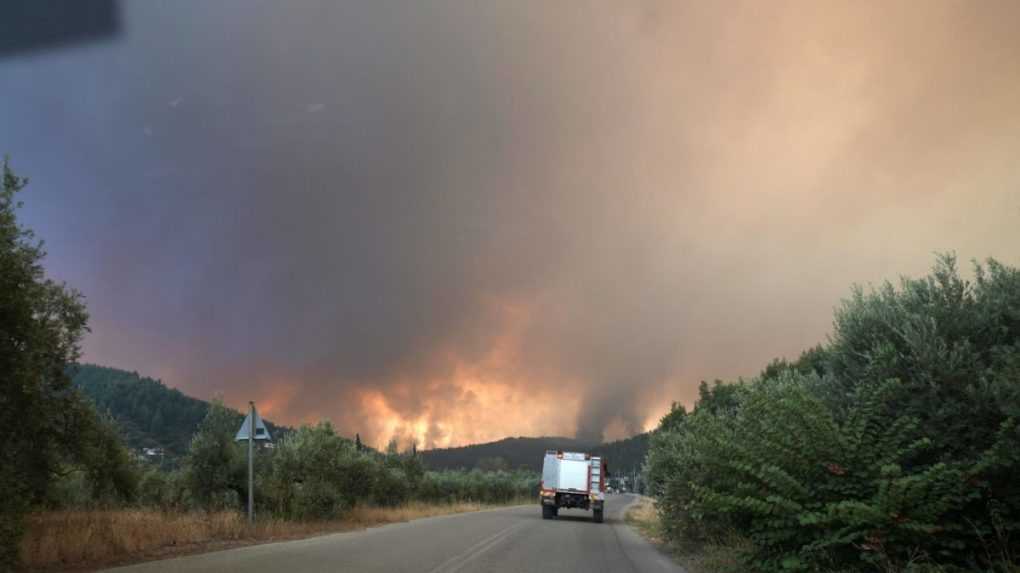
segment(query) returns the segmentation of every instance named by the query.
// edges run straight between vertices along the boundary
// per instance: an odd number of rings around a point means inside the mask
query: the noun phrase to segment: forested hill
[[[526,468],[536,471],[541,471],[543,454],[547,450],[589,451],[594,447],[594,443],[563,437],[517,437],[503,439],[498,441],[458,447],[426,450],[422,452],[424,463],[431,469],[511,469]]]
[[[591,452],[605,456],[611,470],[614,474],[631,472],[640,468],[643,462],[648,442],[648,434],[641,434],[631,438],[604,444],[600,444],[562,437],[527,437],[507,438],[494,442],[450,448],[427,450],[421,453],[426,464],[431,469],[479,468],[484,469],[512,469],[525,468],[535,471],[541,471],[544,452],[548,450],[557,450]]]
[[[648,448],[650,433],[646,432],[629,438],[603,444],[592,450],[606,459],[611,472],[615,475],[629,474],[641,471]]]
[[[71,371],[73,384],[97,405],[98,412],[109,412],[115,420],[128,446],[133,449],[146,448],[163,448],[167,456],[174,457],[182,455],[187,449],[193,435],[208,411],[209,403],[186,395],[175,389],[169,388],[160,381],[118,369],[86,364],[74,366]],[[266,421],[274,440],[279,437],[283,428]],[[237,420],[239,427],[244,416],[238,411]]]

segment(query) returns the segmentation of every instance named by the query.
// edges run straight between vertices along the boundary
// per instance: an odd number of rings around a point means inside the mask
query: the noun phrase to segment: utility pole
[[[249,524],[254,524],[254,479],[253,466],[254,450],[255,428],[255,409],[253,401],[250,402],[248,437],[248,518]]]

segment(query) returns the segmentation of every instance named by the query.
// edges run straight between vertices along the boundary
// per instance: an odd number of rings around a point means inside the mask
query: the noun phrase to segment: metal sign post
[[[254,450],[255,428],[255,410],[254,403],[250,401],[249,423],[248,434],[248,518],[249,524],[254,524],[254,487],[253,466]]]
[[[248,441],[248,523],[254,523],[254,440],[271,440],[268,429],[256,411],[254,403],[249,401],[249,412],[242,425],[235,437],[235,441]]]

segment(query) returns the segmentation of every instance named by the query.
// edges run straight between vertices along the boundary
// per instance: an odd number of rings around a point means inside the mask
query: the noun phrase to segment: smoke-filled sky
[[[1014,1],[772,2],[468,2],[197,1],[117,3],[117,33],[94,42],[9,53],[0,59],[0,150],[30,182],[21,218],[48,242],[47,272],[84,292],[92,315],[84,360],[146,373],[199,398],[220,396],[237,407],[254,398],[265,416],[289,425],[325,419],[378,445],[394,437],[435,448],[526,434],[618,438],[652,427],[673,401],[691,403],[699,380],[754,375],[774,356],[794,357],[829,333],[833,310],[852,285],[925,273],[937,251],[1020,264],[1020,3]]]

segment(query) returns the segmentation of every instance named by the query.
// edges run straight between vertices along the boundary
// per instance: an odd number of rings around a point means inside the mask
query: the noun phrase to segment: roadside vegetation
[[[96,496],[97,487],[88,475],[77,473],[55,480],[44,503],[28,516],[26,533],[21,545],[22,565],[34,569],[91,566],[267,541],[283,540],[445,514],[479,510],[486,507],[533,501],[539,477],[529,472],[426,471],[416,452],[398,452],[394,443],[385,454],[359,446],[355,442],[337,435],[328,423],[302,427],[287,434],[273,447],[256,448],[255,473],[256,524],[250,527],[244,512],[247,495],[247,444],[234,442],[236,412],[215,401],[194,437],[180,469],[169,471],[141,462],[128,464],[132,487],[122,492]]]
[[[774,361],[754,380],[701,385],[699,400],[691,412],[675,405],[653,436],[645,470],[656,499],[661,537],[674,546],[684,548],[730,546],[746,571],[1020,571],[1020,318],[1020,271],[994,261],[974,265],[974,281],[962,279],[953,256],[940,256],[929,276],[871,290],[856,288],[836,312],[831,339],[792,362]]]
[[[652,498],[643,496],[626,512],[625,521],[634,527],[650,542],[666,553],[689,573],[741,573],[747,570],[740,553],[750,547],[749,541],[734,533],[711,540],[705,540],[673,539],[666,535],[661,517]]]
[[[247,497],[246,446],[233,440],[242,416],[217,401],[209,405],[181,396],[147,407],[144,394],[166,395],[166,389],[153,380],[126,393],[111,387],[101,394],[109,404],[140,411],[155,406],[149,427],[124,430],[108,413],[101,413],[71,382],[89,317],[81,294],[45,277],[42,262],[45,256],[41,241],[17,222],[15,197],[28,181],[15,175],[4,160],[0,204],[0,417],[9,422],[0,426],[0,572],[19,567],[66,569],[212,546],[297,537],[530,500],[537,494],[539,476],[529,471],[427,471],[416,449],[400,452],[394,442],[382,453],[338,435],[328,422],[280,432],[273,447],[259,446],[255,452],[257,526],[248,526],[243,513]],[[125,445],[124,438],[143,440],[149,431],[173,429],[167,451],[184,450],[171,464],[146,462]],[[199,412],[203,415],[196,431],[185,440],[179,430]],[[101,378],[110,374],[91,366],[90,372]]]
[[[492,506],[474,502],[438,503],[411,502],[395,507],[358,506],[333,519],[298,521],[273,517],[262,517],[251,527],[243,513],[236,511],[165,511],[149,508],[127,508],[104,510],[70,510],[35,512],[28,516],[22,550],[22,565],[30,570],[92,569],[96,567],[234,547],[248,544],[296,539],[436,516],[484,510]]]

